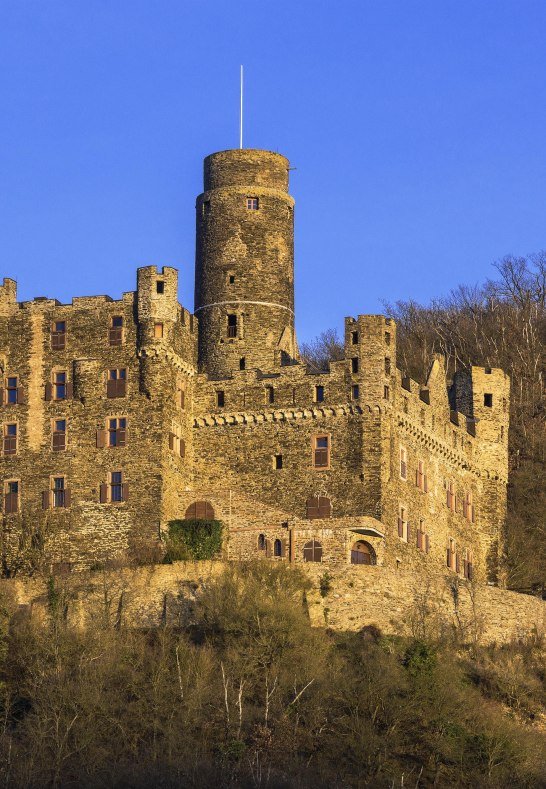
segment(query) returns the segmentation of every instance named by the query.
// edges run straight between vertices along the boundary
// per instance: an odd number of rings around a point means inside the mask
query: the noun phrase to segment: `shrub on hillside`
[[[182,560],[202,560],[213,559],[220,554],[222,546],[222,522],[212,519],[190,519],[186,520],[174,520],[169,522],[166,543],[166,551],[164,559],[165,563]]]

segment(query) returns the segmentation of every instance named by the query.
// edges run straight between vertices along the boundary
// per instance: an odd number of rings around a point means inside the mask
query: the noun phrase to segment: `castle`
[[[225,554],[229,559],[265,557],[278,561],[373,565],[424,573],[449,573],[484,583],[502,581],[502,525],[505,517],[508,464],[509,377],[500,369],[475,368],[456,375],[449,387],[442,357],[436,357],[424,384],[406,378],[396,365],[396,324],[380,314],[345,319],[344,358],[319,373],[300,361],[294,328],[293,259],[294,202],[288,191],[289,161],[277,153],[237,148],[205,158],[204,191],[196,201],[195,313],[191,314],[177,302],[177,270],[152,266],[137,270],[137,289],[116,301],[107,296],[75,297],[70,305],[43,297],[19,304],[14,280],[5,279],[0,289],[0,341],[2,438],[2,558],[4,574],[28,570],[39,556],[48,567],[83,568],[157,544],[172,518],[216,518],[225,524]]]

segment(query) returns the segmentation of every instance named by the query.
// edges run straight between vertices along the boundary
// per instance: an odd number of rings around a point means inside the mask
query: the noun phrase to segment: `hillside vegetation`
[[[97,611],[93,627],[84,631],[67,627],[61,587],[50,584],[48,620],[40,623],[10,615],[10,599],[4,599],[0,661],[2,724],[0,731],[0,780],[5,787],[444,787],[543,787],[545,742],[540,726],[544,718],[544,651],[539,639],[503,648],[466,647],[449,638],[407,639],[383,636],[373,625],[356,634],[337,634],[311,628],[303,601],[308,582],[302,574],[281,564],[261,563],[228,566],[217,580],[211,581],[197,601],[194,626],[186,630],[163,629],[140,631],[111,627],[106,611]]]
[[[546,404],[544,371],[546,330],[546,251],[527,258],[506,257],[495,265],[496,276],[481,286],[461,286],[445,297],[424,305],[411,301],[401,301],[385,307],[397,323],[397,361],[402,371],[418,381],[425,381],[435,352],[446,356],[448,375],[471,366],[500,367],[511,375],[510,430],[509,434],[510,474],[508,494],[508,516],[505,530],[506,544],[506,564],[509,588],[521,590],[546,590]],[[343,345],[335,331],[327,330],[314,341],[302,346],[302,356],[315,368],[324,369],[330,361],[343,358]]]

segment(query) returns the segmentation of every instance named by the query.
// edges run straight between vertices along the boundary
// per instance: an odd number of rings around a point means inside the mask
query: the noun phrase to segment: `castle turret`
[[[257,368],[267,370],[290,361],[298,355],[294,331],[293,236],[293,199],[288,193],[289,160],[278,154],[261,150],[235,149],[212,154],[204,162],[204,193],[197,198],[196,209],[197,235],[196,256],[195,311],[199,319],[199,359],[202,369],[213,376],[228,376],[235,370]]]

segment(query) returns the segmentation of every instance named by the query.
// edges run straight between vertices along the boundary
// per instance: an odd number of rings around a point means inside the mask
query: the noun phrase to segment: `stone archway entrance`
[[[360,540],[353,544],[351,551],[351,564],[372,565],[376,565],[376,555],[374,550],[370,544],[364,541]]]

